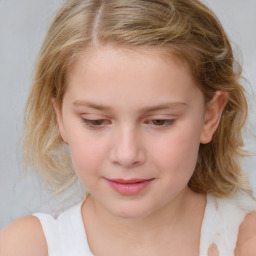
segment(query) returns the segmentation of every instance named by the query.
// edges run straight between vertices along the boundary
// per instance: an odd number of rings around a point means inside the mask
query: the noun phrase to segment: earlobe
[[[55,98],[52,99],[52,103],[56,116],[56,118],[58,126],[59,131],[62,138],[64,142],[68,144],[66,136],[66,133],[64,128],[62,116],[61,111],[59,107],[56,102]]]
[[[203,127],[200,139],[201,144],[206,144],[210,142],[212,139],[214,133],[218,127],[221,117],[221,116],[226,105],[228,100],[228,93],[223,91],[217,91],[214,96],[212,100],[207,104],[205,114],[205,118]]]

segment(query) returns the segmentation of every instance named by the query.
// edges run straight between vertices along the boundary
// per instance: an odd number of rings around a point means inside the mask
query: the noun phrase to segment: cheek
[[[164,174],[168,174],[176,179],[182,178],[186,176],[189,177],[192,175],[196,164],[200,142],[199,141],[199,134],[194,131],[187,129],[179,129],[170,136],[166,136],[162,141],[157,141],[154,143],[156,146],[154,152],[154,158],[161,167],[162,170],[164,170]]]
[[[83,131],[80,133],[78,129],[76,135],[77,136],[73,136],[69,143],[70,152],[73,165],[76,172],[82,183],[85,183],[85,180],[89,181],[93,174],[95,174],[99,171],[100,167],[105,160],[106,145],[102,140],[100,144],[97,139],[92,136],[90,136]]]

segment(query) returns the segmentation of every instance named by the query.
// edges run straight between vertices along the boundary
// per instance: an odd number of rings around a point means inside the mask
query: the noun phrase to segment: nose
[[[113,164],[122,166],[123,167],[128,168],[137,166],[141,165],[145,162],[146,158],[145,150],[144,150],[142,145],[140,135],[139,137],[135,130],[127,127],[120,131],[116,132],[113,141],[112,147],[110,151],[110,160]]]

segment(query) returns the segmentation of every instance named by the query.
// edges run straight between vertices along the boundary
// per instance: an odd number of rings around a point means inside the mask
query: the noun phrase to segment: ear
[[[52,99],[52,104],[55,111],[58,127],[60,134],[64,142],[68,144],[66,136],[66,133],[64,127],[62,116],[61,110],[57,104],[55,98]]]
[[[206,144],[210,142],[212,139],[213,135],[217,128],[219,124],[221,117],[223,111],[227,103],[228,99],[228,93],[223,91],[217,91],[214,96],[212,100],[207,104],[205,114],[205,118],[203,127],[200,139],[201,144]]]

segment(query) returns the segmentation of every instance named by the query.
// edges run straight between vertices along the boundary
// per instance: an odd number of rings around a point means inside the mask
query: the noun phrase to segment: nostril
[[[121,129],[116,132],[112,142],[111,148],[109,152],[110,160],[113,164],[122,166],[127,168],[137,166],[141,164],[145,161],[144,147],[141,141],[138,137],[136,131],[134,127],[126,126],[125,127],[121,127]]]
[[[118,151],[113,151],[110,155],[110,161],[115,165],[117,165],[122,166],[127,168],[131,167],[135,167],[140,165],[144,163],[146,158],[145,159],[145,155],[141,150],[137,150],[137,151],[130,152]]]

